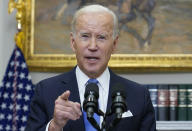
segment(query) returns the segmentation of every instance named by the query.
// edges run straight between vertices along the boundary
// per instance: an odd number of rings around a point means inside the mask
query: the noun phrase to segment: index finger
[[[64,92],[60,97],[60,98],[64,100],[68,100],[68,99],[70,95],[70,91],[68,90]]]

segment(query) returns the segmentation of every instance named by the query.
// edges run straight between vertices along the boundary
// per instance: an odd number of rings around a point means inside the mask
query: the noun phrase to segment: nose
[[[95,37],[92,37],[92,38],[89,44],[88,49],[93,51],[97,50],[97,43]]]

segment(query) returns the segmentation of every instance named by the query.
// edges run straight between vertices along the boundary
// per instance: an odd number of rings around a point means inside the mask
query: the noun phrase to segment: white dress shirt
[[[104,72],[97,78],[95,79],[97,79],[99,83],[98,82],[99,92],[99,106],[100,110],[101,110],[105,113],[106,113],[108,97],[109,89],[110,75],[109,70],[107,67]],[[85,89],[87,81],[90,79],[86,74],[82,72],[80,68],[77,66],[75,73],[76,73],[76,76],[78,87],[80,98],[81,106],[83,111],[83,105]],[[100,117],[100,126],[101,126],[103,119],[103,117]],[[48,131],[48,128],[51,121],[47,124],[46,131]]]

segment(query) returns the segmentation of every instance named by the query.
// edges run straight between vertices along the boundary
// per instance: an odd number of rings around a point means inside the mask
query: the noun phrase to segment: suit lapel
[[[76,78],[75,69],[77,68],[74,68],[68,75],[64,75],[66,76],[63,80],[63,81],[65,88],[62,88],[63,91],[69,90],[71,93],[69,97],[70,102],[71,101],[80,103],[80,99],[78,87]],[[69,123],[69,124],[71,131],[85,131],[84,120],[83,115],[80,117],[81,118],[75,121],[70,120]]]

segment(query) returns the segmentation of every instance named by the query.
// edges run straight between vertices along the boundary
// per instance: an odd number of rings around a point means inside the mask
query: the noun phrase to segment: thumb
[[[70,91],[68,90],[64,92],[60,97],[60,98],[64,100],[68,100],[68,99],[70,95]]]

